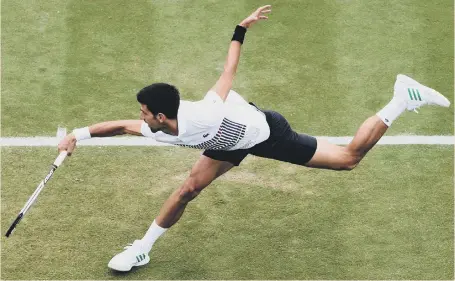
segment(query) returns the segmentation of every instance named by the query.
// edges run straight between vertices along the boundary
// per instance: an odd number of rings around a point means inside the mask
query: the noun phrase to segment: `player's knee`
[[[198,184],[196,178],[192,177],[189,177],[180,188],[179,197],[179,201],[183,203],[186,203],[194,199],[202,191],[203,187],[199,185]]]
[[[349,155],[351,156],[347,157],[345,162],[344,162],[342,166],[342,170],[349,171],[351,171],[356,168],[359,163],[361,159],[361,157],[357,155]]]

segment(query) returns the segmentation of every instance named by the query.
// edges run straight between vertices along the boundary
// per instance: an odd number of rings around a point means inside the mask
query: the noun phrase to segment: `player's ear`
[[[164,122],[165,121],[167,117],[162,113],[158,113],[156,117],[160,123]]]

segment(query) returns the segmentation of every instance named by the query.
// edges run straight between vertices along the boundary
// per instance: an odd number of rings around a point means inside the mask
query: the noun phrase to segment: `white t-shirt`
[[[262,142],[269,138],[270,134],[270,129],[265,117],[264,113],[248,103],[237,93],[231,90],[225,102],[213,91],[209,91],[204,98],[205,99],[195,102],[181,100],[177,116],[178,127],[179,135],[175,136],[161,132],[153,133],[145,122],[142,123],[141,132],[144,136],[153,138],[157,141],[191,148],[215,150],[233,150],[250,148],[257,144]]]

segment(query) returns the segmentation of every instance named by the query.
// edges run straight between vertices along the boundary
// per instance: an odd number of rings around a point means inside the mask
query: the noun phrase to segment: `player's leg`
[[[243,159],[248,155],[248,150],[221,151],[211,150],[206,150],[200,158],[194,165],[189,176],[182,186],[172,193],[163,205],[157,218],[153,222],[143,238],[141,240],[137,240],[123,252],[115,256],[111,260],[108,266],[113,269],[121,271],[129,271],[132,267],[147,264],[150,260],[148,253],[157,239],[164,234],[166,230],[177,222],[182,215],[188,203],[192,200],[207,186],[218,177],[230,170],[233,166],[238,166]]]
[[[311,160],[305,165],[309,167],[323,168],[339,170],[350,170],[354,168],[366,154],[379,140],[384,134],[393,121],[406,110],[415,110],[423,105],[437,105],[447,107],[451,104],[444,96],[432,89],[427,87],[404,75],[398,75],[394,88],[394,98],[380,111],[376,115],[369,118],[361,125],[350,144],[345,147],[335,145],[321,139],[317,139],[317,148],[315,153]]]
[[[434,90],[422,85],[408,77],[402,75],[398,75],[394,88],[394,98],[380,111],[376,115],[369,118],[361,125],[350,144],[346,146],[341,146],[330,143],[326,140],[322,139],[318,139],[304,134],[299,134],[292,130],[286,120],[281,114],[271,111],[264,111],[271,130],[271,137],[266,141],[258,145],[253,148],[252,154],[262,157],[270,158],[309,167],[330,169],[337,170],[352,170],[385,133],[394,120],[406,110],[414,110],[425,104],[432,104],[447,107],[451,104],[446,98]]]
[[[331,169],[336,170],[350,170],[354,169],[366,154],[379,140],[384,134],[389,127],[377,116],[372,116],[365,121],[358,130],[350,144],[346,146],[341,146],[333,144],[324,139],[317,139],[317,147],[313,156],[309,162],[304,165],[308,167]]]
[[[206,187],[215,179],[231,169],[234,165],[232,163],[212,159],[202,154],[198,161],[194,165],[189,176],[185,181],[182,186],[173,192],[163,205],[155,221],[161,228],[168,228],[175,224],[179,220],[185,209],[187,204],[192,200]]]
[[[212,159],[202,154],[199,159],[194,165],[189,176],[181,186],[170,195],[163,205],[158,216],[153,222],[143,238],[126,247],[124,251],[113,257],[107,266],[118,271],[129,271],[134,266],[139,266],[147,264],[150,260],[148,254],[156,240],[170,227],[178,221],[182,215],[188,203],[193,199],[206,187],[214,180],[218,177],[231,169],[235,165],[229,162]]]
[[[317,138],[317,147],[315,152],[312,158],[307,162],[304,165],[308,167],[325,169],[340,170],[351,170],[355,168],[361,159],[360,155],[354,153],[346,147],[333,144],[324,139]]]
[[[163,228],[169,228],[179,220],[187,204],[192,200],[207,186],[218,177],[230,170],[233,166],[238,166],[241,162],[248,154],[248,150],[221,151],[212,150],[206,150],[201,157],[195,164],[192,169],[190,175],[181,187],[172,193],[172,194],[163,205],[158,216],[155,221],[157,225]]]

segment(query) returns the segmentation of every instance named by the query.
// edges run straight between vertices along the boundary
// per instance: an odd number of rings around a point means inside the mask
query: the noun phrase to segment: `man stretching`
[[[140,135],[153,138],[158,141],[181,146],[203,149],[203,153],[194,165],[189,176],[180,187],[175,190],[164,203],[159,213],[142,239],[135,241],[111,259],[108,265],[112,269],[120,271],[128,271],[133,267],[147,264],[150,260],[148,255],[157,239],[180,219],[188,203],[215,179],[239,164],[249,154],[291,163],[307,167],[340,170],[352,170],[378,141],[397,117],[407,110],[412,111],[424,105],[437,105],[447,107],[451,104],[444,96],[404,75],[398,75],[394,87],[394,95],[390,102],[375,115],[370,117],[360,126],[353,139],[347,146],[338,146],[321,139],[295,132],[281,114],[271,110],[262,110],[247,102],[238,94],[231,89],[239,60],[241,47],[246,31],[256,22],[267,18],[266,14],[271,12],[271,6],[267,5],[259,8],[244,20],[235,28],[224,69],[219,79],[202,100],[195,102],[180,100],[179,91],[172,85],[161,83],[153,84],[142,89],[136,96],[141,108],[140,120],[109,121],[74,130],[59,143],[59,151],[67,151],[70,156],[78,141],[92,137],[104,137],[125,134]]]

